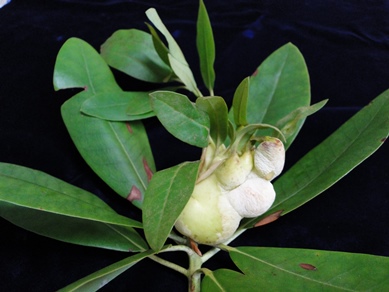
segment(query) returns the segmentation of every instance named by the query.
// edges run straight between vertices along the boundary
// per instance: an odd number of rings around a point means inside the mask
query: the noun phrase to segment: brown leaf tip
[[[310,264],[304,263],[300,263],[299,266],[304,269],[306,270],[315,271],[318,269],[314,266]]]
[[[284,210],[280,210],[276,212],[271,214],[257,222],[254,226],[255,227],[257,227],[265,225],[273,222],[280,218],[281,215]]]
[[[201,257],[202,257],[202,253],[198,247],[198,245],[194,240],[190,238],[189,240],[191,249],[197,254]]]
[[[131,202],[135,200],[141,201],[142,199],[142,194],[140,190],[134,185],[135,186],[132,186],[131,190],[128,196],[127,195],[127,200]]]

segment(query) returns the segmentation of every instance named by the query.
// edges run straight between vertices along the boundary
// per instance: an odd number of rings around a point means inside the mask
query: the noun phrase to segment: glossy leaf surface
[[[132,227],[141,228],[143,224],[118,214],[100,199],[92,194],[39,171],[11,164],[0,163],[0,216],[20,227],[36,233],[42,235],[59,240],[76,244],[125,251],[138,251],[146,249],[147,245],[136,231]]]
[[[150,102],[149,93],[147,92],[114,92],[112,93],[105,93],[97,94],[86,100],[81,107],[81,111],[85,114],[105,120],[116,121],[128,121],[137,120],[153,116],[155,115],[152,110]]]
[[[61,109],[63,119],[71,137],[78,150],[84,159],[97,174],[101,178],[113,189],[119,194],[133,202],[136,206],[141,207],[145,191],[149,178],[148,170],[155,171],[155,166],[145,129],[140,121],[128,123],[107,121],[85,115],[80,112],[81,107],[84,102],[97,94],[123,92],[116,83],[108,66],[97,52],[88,44],[80,39],[72,38],[65,42],[57,56],[54,75],[54,83],[57,89],[80,87],[86,89],[64,103]]]
[[[205,147],[208,145],[209,125],[209,120],[207,115],[203,112],[196,108],[195,104],[190,101],[187,96],[169,91],[158,91],[150,94],[151,97],[152,107],[158,118],[164,127],[174,136],[184,142],[199,147]]]
[[[231,258],[243,274],[229,270],[217,270],[203,280],[202,291],[282,291],[286,289],[292,291],[386,291],[389,287],[389,279],[387,275],[389,268],[389,258],[385,257],[341,252],[284,248],[252,247],[239,247],[231,249],[230,254]]]
[[[256,72],[250,79],[249,97],[247,104],[247,119],[248,123],[264,123],[274,125],[281,119],[298,108],[310,105],[310,86],[309,77],[305,62],[303,57],[297,48],[292,44],[288,43],[270,55],[258,68]],[[296,126],[296,132],[287,139],[286,148],[290,145],[298,133],[305,119],[301,119]]]
[[[193,191],[197,176],[199,166],[199,162],[185,162],[176,166],[157,172],[153,177],[147,190],[143,208],[143,219],[145,235],[148,242],[152,249],[157,250],[162,248],[175,223],[188,201]]]
[[[138,207],[141,207],[149,178],[148,167],[154,173],[155,167],[152,157],[151,149],[149,147],[148,138],[143,125],[140,121],[122,122],[107,121],[81,114],[79,110],[84,102],[90,97],[88,92],[84,91],[73,97],[63,104],[61,111],[63,119],[71,137],[80,153],[93,170],[113,189],[120,195],[129,200]]]
[[[204,83],[209,90],[213,93],[213,90],[215,79],[214,63],[215,59],[215,46],[212,29],[210,21],[204,2],[200,0],[198,15],[197,24],[197,35],[196,39],[197,49],[199,56],[201,73]]]
[[[126,271],[140,261],[153,253],[154,252],[150,250],[126,258],[122,260],[104,268],[89,275],[59,290],[59,291],[63,292],[78,291],[97,291],[108,283],[113,280],[118,276]]]
[[[117,30],[101,47],[101,55],[110,66],[127,74],[133,77],[144,81],[161,83],[162,82],[168,82],[172,74],[171,68],[163,62],[154,48],[153,43],[152,36],[145,32],[135,29],[130,29],[126,30]]]
[[[226,104],[223,98],[218,96],[211,96],[207,97],[201,97],[197,98],[196,103],[196,107],[208,114],[210,122],[210,135],[217,147],[224,143],[225,139],[227,138],[228,132],[228,109]]]
[[[244,227],[251,227],[261,218],[280,210],[283,210],[283,215],[295,209],[310,200],[324,191],[334,184],[378,149],[384,142],[388,136],[389,130],[389,91],[385,91],[345,123],[330,136],[308,153],[274,183],[275,190],[277,195],[274,203],[270,210],[260,217],[252,219],[246,219],[242,222]]]

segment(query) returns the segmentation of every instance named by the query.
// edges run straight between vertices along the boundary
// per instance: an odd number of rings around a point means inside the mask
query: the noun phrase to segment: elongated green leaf
[[[159,36],[157,32],[152,25],[151,25],[147,23],[146,24],[151,33],[154,46],[155,49],[159,56],[169,67],[170,69],[170,64],[168,56],[169,52],[169,50]]]
[[[83,115],[79,110],[81,106],[90,96],[89,92],[84,91],[78,94],[63,104],[61,111],[63,119],[71,137],[80,153],[93,170],[113,189],[120,195],[126,198],[139,207],[141,207],[144,195],[150,176],[150,171],[155,173],[155,168],[149,143],[148,138],[143,125],[140,121],[126,122],[128,123],[107,121]]]
[[[112,188],[120,195],[127,198],[140,208],[151,171],[155,171],[154,162],[146,132],[141,122],[137,121],[129,123],[105,121],[100,119],[83,115],[80,111],[82,104],[88,99],[97,94],[123,92],[116,83],[108,66],[97,52],[88,44],[82,40],[73,38],[66,41],[58,54],[54,74],[54,83],[57,89],[76,87],[82,87],[86,89],[64,103],[61,109],[63,119],[71,137],[81,155],[94,171]]]
[[[54,239],[77,244],[124,251],[137,251],[147,249],[147,244],[132,227],[142,228],[141,223],[118,214],[100,199],[92,194],[55,178],[45,173],[20,166],[0,162],[0,216],[25,229]]]
[[[63,288],[58,291],[64,292],[83,291],[97,291],[108,283],[113,280],[118,276],[126,271],[140,261],[145,258],[153,254],[155,251],[150,250],[128,257],[122,260],[93,273]]]
[[[111,92],[107,93],[103,93],[97,94],[86,100],[81,107],[81,111],[85,114],[105,120],[116,121],[128,121],[137,120],[153,116],[155,115],[151,107],[150,100],[148,92]]]
[[[152,249],[157,250],[161,249],[165,242],[175,223],[188,201],[193,191],[197,176],[199,166],[199,162],[185,162],[176,166],[157,172],[153,177],[147,190],[143,208],[143,218],[145,235],[148,242]]]
[[[264,123],[274,125],[281,119],[298,108],[310,105],[310,88],[309,77],[305,62],[299,50],[292,44],[288,43],[269,56],[259,67],[254,75],[250,79],[249,98],[247,104],[247,119],[248,123]],[[301,119],[297,124],[295,133],[289,137],[285,146],[288,148],[298,133],[305,119]]]
[[[249,77],[246,77],[240,84],[236,90],[234,94],[233,101],[233,106],[232,104],[233,109],[234,121],[237,126],[238,127],[242,126],[246,126],[248,124],[247,119],[247,104],[249,95],[250,79]]]
[[[201,95],[198,91],[196,83],[192,72],[179,46],[162,21],[159,16],[157,12],[154,8],[151,8],[146,11],[146,15],[148,18],[154,25],[164,36],[168,44],[169,52],[168,56],[171,67],[176,75],[184,84],[188,90],[192,92],[198,96]]]
[[[210,96],[208,97],[201,97],[197,98],[196,102],[196,106],[201,110],[207,113],[209,117],[210,123],[210,135],[215,143],[217,148],[222,144],[223,144],[228,134],[228,109],[226,104],[223,98],[218,96]]]
[[[388,276],[389,264],[389,258],[387,257],[327,251],[284,248],[250,247],[238,247],[230,250],[230,255],[232,259],[244,275],[228,270],[218,270],[213,273],[212,277],[206,276],[203,282],[202,291],[283,291],[286,286],[288,291],[385,291],[389,289],[389,280]],[[218,289],[209,289],[216,286]]]
[[[53,81],[55,90],[71,88],[83,88],[94,93],[121,90],[117,84],[112,73],[107,65],[94,49],[89,44],[82,40],[77,38],[70,38],[62,46],[57,56],[54,71]]]
[[[301,107],[295,110],[277,122],[276,127],[280,129],[286,139],[294,135],[296,131],[298,126],[298,122],[302,119],[304,119],[309,116],[313,114],[319,110],[326,104],[328,100],[324,100],[320,102],[310,106]],[[275,135],[277,138],[278,133],[274,133],[274,137]]]
[[[209,120],[207,115],[203,112],[196,108],[196,106],[189,100],[187,96],[169,91],[157,91],[150,94],[153,109],[163,126],[175,137],[189,144],[199,147],[205,147],[208,145],[209,125]]]
[[[308,153],[274,183],[277,196],[272,208],[266,213],[258,218],[244,220],[243,226],[248,227],[252,226],[261,218],[280,210],[283,210],[283,215],[295,209],[315,197],[334,184],[378,149],[383,143],[387,137],[389,132],[389,90],[383,93],[376,98],[368,105],[356,114],[325,140]]]
[[[215,80],[214,62],[215,60],[215,46],[212,29],[210,21],[204,2],[200,0],[198,15],[197,24],[197,35],[196,39],[197,49],[199,55],[201,72],[204,83],[212,94]]]
[[[135,29],[130,29],[128,30],[117,30],[101,47],[101,55],[110,66],[127,74],[133,77],[144,81],[161,83],[169,81],[172,75],[172,71],[170,67],[163,62],[154,48],[153,43],[152,36],[145,32]]]

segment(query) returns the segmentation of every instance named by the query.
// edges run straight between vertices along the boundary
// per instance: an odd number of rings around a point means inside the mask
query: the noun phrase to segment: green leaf
[[[146,11],[146,15],[148,18],[154,25],[164,36],[168,44],[169,52],[168,56],[171,67],[178,78],[181,80],[188,90],[192,92],[198,96],[202,96],[199,92],[192,72],[179,46],[162,21],[159,16],[157,12],[154,8],[151,8]]]
[[[247,104],[249,95],[250,79],[251,78],[247,77],[240,83],[236,90],[234,94],[232,108],[233,106],[233,111],[234,121],[237,127],[244,126],[248,125],[247,118]]]
[[[153,116],[155,115],[151,107],[150,100],[148,92],[106,92],[104,93],[97,94],[87,99],[81,106],[81,111],[85,114],[105,120],[116,121],[128,121],[137,120]]]
[[[59,290],[60,292],[81,291],[97,291],[118,276],[126,271],[140,261],[154,253],[151,249],[142,253],[137,254],[126,258],[120,261],[106,267],[83,278]]]
[[[223,144],[228,134],[228,109],[226,104],[223,98],[218,96],[211,96],[209,97],[201,97],[197,98],[196,103],[197,108],[207,113],[209,117],[210,123],[210,135],[216,145],[216,148]]]
[[[389,132],[389,90],[383,93],[376,98],[368,105],[356,114],[331,135],[302,158],[290,169],[278,179],[275,181],[274,185],[277,195],[274,203],[270,210],[260,217],[252,219],[244,219],[242,227],[251,227],[260,219],[279,210],[283,210],[283,215],[299,207],[324,191],[334,184],[377,150],[383,143],[387,137]]]
[[[145,32],[135,29],[131,29],[127,30],[117,30],[101,47],[101,55],[110,66],[127,74],[133,77],[144,81],[160,83],[161,82],[168,82],[172,75],[172,71],[170,67],[164,63],[154,48],[153,43],[152,36]]]
[[[150,94],[151,97],[152,107],[158,118],[162,124],[172,135],[186,143],[202,148],[208,146],[209,124],[209,120],[207,115],[203,112],[196,108],[195,104],[190,101],[187,96],[177,93],[169,91],[157,91]]]
[[[298,129],[298,122],[302,119],[304,119],[310,115],[314,114],[318,111],[326,104],[328,100],[324,100],[320,102],[310,106],[307,106],[301,107],[295,110],[289,114],[285,117],[278,121],[276,125],[277,128],[280,129],[286,139],[287,139],[295,134]],[[274,133],[273,137],[274,136],[279,137],[278,133]]]
[[[104,180],[108,185],[120,195],[129,200],[138,207],[142,205],[144,194],[150,178],[151,172],[155,172],[155,167],[153,158],[147,135],[143,125],[140,121],[126,122],[128,123],[121,122],[107,121],[81,114],[80,111],[81,106],[91,95],[89,92],[85,91],[74,96],[63,104],[61,111],[63,119],[71,137],[80,153],[84,159],[98,176]]]
[[[389,258],[387,257],[339,252],[285,248],[251,247],[230,248],[230,257],[244,275],[233,271],[225,270],[218,270],[205,277],[202,284],[202,291],[253,291],[253,286],[255,291],[284,291],[286,286],[288,291],[386,291],[389,287],[388,271],[389,267]]]
[[[274,125],[281,119],[298,108],[310,105],[310,86],[309,77],[304,58],[296,47],[290,43],[288,43],[270,55],[258,68],[255,75],[251,76],[250,81],[249,96],[247,104],[247,119],[248,123],[264,123]],[[296,125],[296,130],[294,134],[288,138],[286,145],[287,149],[298,133],[305,120],[301,119]]]
[[[210,21],[204,2],[200,0],[198,15],[197,24],[197,36],[196,41],[200,62],[200,67],[203,80],[206,86],[209,90],[212,95],[213,91],[215,77],[214,65],[215,57],[215,45],[214,40],[213,33]]]
[[[99,54],[88,44],[80,39],[72,38],[65,42],[57,56],[54,74],[54,83],[57,89],[77,87],[84,87],[84,91],[79,93],[63,104],[61,111],[63,119],[71,137],[81,155],[100,178],[119,194],[133,202],[136,206],[141,207],[145,191],[151,172],[156,171],[153,158],[145,129],[140,121],[128,123],[106,121],[85,115],[80,112],[81,107],[84,102],[96,94],[122,92],[121,88],[116,83],[108,66]]]
[[[159,56],[164,62],[166,64],[170,67],[170,64],[168,56],[169,52],[169,50],[159,36],[157,32],[152,25],[151,25],[147,23],[146,24],[152,36],[154,47]]]
[[[71,88],[83,88],[88,91],[92,91],[93,93],[117,90],[121,90],[117,84],[112,73],[106,63],[99,55],[94,48],[84,41],[77,38],[70,38],[62,46],[57,56],[54,71],[53,81],[55,90]]]
[[[153,177],[147,190],[143,208],[143,217],[145,236],[151,248],[157,250],[162,248],[175,223],[188,201],[193,191],[197,177],[199,162],[185,162],[176,166],[157,172]]]
[[[141,223],[118,214],[100,199],[92,194],[39,171],[11,164],[0,163],[0,216],[18,226],[41,235],[59,240],[76,244],[125,251],[139,251],[147,249],[147,244],[132,227],[142,228]]]

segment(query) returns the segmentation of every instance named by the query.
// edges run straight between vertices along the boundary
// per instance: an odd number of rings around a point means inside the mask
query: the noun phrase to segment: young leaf
[[[228,134],[228,109],[226,104],[223,98],[218,96],[212,96],[210,97],[201,97],[197,98],[196,102],[196,106],[201,110],[207,113],[209,117],[210,121],[210,135],[215,143],[217,148],[222,144],[223,144]]]
[[[185,162],[176,166],[157,172],[153,177],[147,190],[143,208],[143,217],[145,236],[151,248],[157,250],[162,248],[175,223],[188,201],[193,191],[197,177],[199,162]]]
[[[148,18],[154,25],[164,36],[166,39],[168,44],[169,52],[168,56],[171,67],[176,75],[184,84],[188,90],[192,92],[198,96],[202,96],[199,92],[192,72],[179,46],[162,21],[159,16],[157,12],[154,8],[151,8],[146,11],[146,15]]]
[[[0,216],[13,223],[23,228],[41,235],[59,240],[76,244],[125,251],[138,251],[147,249],[147,244],[132,227],[142,228],[141,223],[118,214],[100,199],[92,194],[39,171],[11,164],[0,163]]]
[[[328,100],[324,100],[320,102],[310,106],[301,107],[288,114],[288,115],[277,122],[276,127],[280,129],[287,141],[291,137],[294,135],[297,130],[298,124],[299,121],[313,114],[322,108],[326,104]],[[274,133],[273,137],[274,136],[278,137],[279,133]],[[285,144],[289,145],[292,143],[290,142]]]
[[[123,197],[128,199],[136,206],[141,208],[145,191],[150,177],[150,171],[155,173],[155,167],[153,158],[147,135],[143,125],[140,121],[126,122],[121,122],[107,121],[84,115],[80,111],[81,105],[92,95],[87,91],[83,91],[73,97],[64,103],[61,109],[62,116],[69,133],[78,150],[84,159],[98,176],[102,179],[114,190]]]
[[[113,264],[91,274],[63,288],[57,291],[62,292],[69,292],[80,291],[78,292],[87,291],[96,291],[100,289],[118,276],[126,271],[140,261],[154,253],[155,252],[151,250],[149,250],[144,252],[133,255]]]
[[[230,249],[229,253],[232,260],[244,274],[228,270],[216,270],[211,276],[206,276],[202,284],[202,291],[251,291],[254,286],[256,290],[273,291],[282,291],[287,286],[289,291],[301,291],[305,290],[314,291],[384,291],[389,289],[389,281],[387,275],[389,267],[389,258],[387,257],[341,252],[284,248],[252,247],[239,247]],[[209,289],[214,287],[217,289]]]
[[[296,47],[290,43],[288,43],[270,55],[259,67],[254,75],[250,77],[249,97],[247,103],[247,119],[248,123],[264,123],[274,125],[281,119],[298,108],[310,105],[310,86],[309,77],[304,58]],[[305,119],[301,119],[296,125],[296,132],[290,137],[285,146],[287,148],[297,135]],[[271,134],[270,130],[267,135]]]
[[[238,152],[247,150],[245,148],[247,143],[251,140],[253,140],[255,132],[259,131],[257,130],[266,131],[267,129],[271,129],[275,132],[280,136],[282,140],[285,140],[281,131],[275,127],[271,125],[267,124],[249,124],[236,131],[236,135],[233,143],[231,146],[231,148]]]
[[[211,24],[209,18],[204,2],[200,0],[198,15],[197,24],[197,36],[196,41],[200,62],[200,67],[203,80],[206,86],[209,90],[212,96],[215,78],[215,72],[213,67],[215,58],[215,46]]]
[[[237,127],[245,126],[248,124],[247,119],[247,104],[249,95],[250,79],[251,78],[247,77],[240,83],[236,90],[234,94],[232,107],[233,109],[234,121]]]
[[[135,29],[131,29],[127,30],[117,30],[101,47],[101,55],[110,66],[127,74],[133,77],[144,81],[160,83],[169,81],[172,75],[172,70],[159,56],[154,48],[153,43],[152,36],[145,32]]]
[[[383,144],[389,132],[389,89],[376,98],[368,105],[356,114],[325,140],[308,153],[274,183],[277,196],[273,206],[265,214],[260,217],[252,219],[245,219],[242,223],[242,227],[252,227],[259,219],[277,211],[283,210],[283,215],[297,208],[307,202],[327,189],[335,183],[372,154]]]
[[[209,126],[209,120],[207,115],[203,112],[196,108],[196,106],[184,95],[169,91],[157,91],[150,94],[151,98],[152,107],[158,118],[162,124],[172,135],[186,143],[202,148],[208,146]]]
[[[154,114],[150,104],[149,92],[111,92],[107,93],[103,93],[97,94],[86,100],[81,107],[81,112],[88,115],[101,119],[113,121],[129,121],[142,119],[148,117],[154,116]]]

